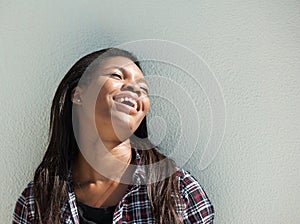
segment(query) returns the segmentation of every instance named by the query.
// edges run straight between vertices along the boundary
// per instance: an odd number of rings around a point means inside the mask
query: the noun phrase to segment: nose
[[[136,82],[132,81],[130,82],[123,83],[125,84],[123,85],[121,90],[124,91],[130,91],[137,94],[139,96],[141,95],[141,91],[139,86]]]

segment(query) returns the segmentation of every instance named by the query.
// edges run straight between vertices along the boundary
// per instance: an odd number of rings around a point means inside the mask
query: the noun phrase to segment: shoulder
[[[31,181],[23,191],[20,195],[16,203],[13,215],[13,223],[28,223],[33,219],[34,211],[34,205],[33,186],[33,181]]]
[[[214,218],[214,209],[212,204],[207,195],[202,187],[196,179],[196,178],[191,175],[190,172],[186,171],[183,169],[178,169],[177,174],[179,186],[180,193],[186,207],[183,212],[183,218],[186,223],[212,223]]]
[[[179,184],[179,188],[182,194],[183,192],[185,196],[187,194],[200,193],[199,197],[200,196],[206,196],[206,194],[204,191],[204,190],[200,184],[196,179],[194,176],[192,176],[190,172],[181,168],[177,170],[177,175]],[[198,195],[194,195],[197,197],[198,197]]]

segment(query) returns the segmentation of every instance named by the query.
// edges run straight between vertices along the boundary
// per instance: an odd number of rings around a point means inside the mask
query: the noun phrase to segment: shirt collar
[[[68,217],[66,216],[71,215],[73,219],[75,224],[79,224],[79,217],[76,202],[76,198],[73,185],[72,171],[71,168],[68,172],[67,181],[68,198],[68,202],[62,207],[62,216],[64,217]],[[141,156],[138,150],[134,149],[132,149],[133,160],[135,160],[130,164],[135,165],[135,169],[133,174],[132,177],[132,182],[133,184],[129,187],[130,191],[137,190],[144,182],[145,184],[145,169],[143,165],[141,160]],[[70,210],[66,209],[68,208],[68,203],[70,207]]]

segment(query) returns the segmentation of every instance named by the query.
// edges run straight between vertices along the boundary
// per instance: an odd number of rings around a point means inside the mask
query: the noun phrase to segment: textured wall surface
[[[300,171],[300,62],[300,1],[285,0],[205,1],[120,1],[110,1],[0,1],[0,94],[1,98],[0,135],[1,160],[0,165],[0,190],[1,194],[0,215],[1,223],[10,223],[15,201],[22,190],[33,177],[33,172],[41,160],[46,146],[51,101],[58,83],[69,68],[80,56],[97,49],[142,39],[159,39],[175,42],[192,50],[203,58],[213,72],[221,87],[226,108],[226,127],[223,141],[217,154],[206,169],[201,169],[199,163],[212,126],[208,100],[203,89],[199,88],[195,83],[207,83],[200,73],[193,74],[194,81],[190,79],[180,69],[160,63],[149,63],[145,66],[148,73],[159,74],[173,80],[190,96],[198,113],[193,115],[189,114],[183,118],[178,115],[179,103],[185,104],[186,97],[178,97],[179,102],[167,104],[164,99],[153,96],[150,127],[153,138],[159,144],[166,154],[170,154],[180,136],[184,136],[184,144],[179,145],[182,155],[190,154],[189,160],[184,162],[184,167],[192,172],[205,189],[215,207],[216,213],[215,224],[286,223],[295,224],[300,222]],[[193,123],[197,118],[199,126],[189,125],[189,133],[181,133],[182,121]],[[195,131],[200,135],[196,146],[189,145]],[[166,129],[163,140],[154,134],[158,126],[159,130]],[[152,89],[162,89],[161,82],[154,82]],[[181,162],[180,153],[174,156],[176,161]],[[204,89],[210,89],[210,85],[205,85]]]

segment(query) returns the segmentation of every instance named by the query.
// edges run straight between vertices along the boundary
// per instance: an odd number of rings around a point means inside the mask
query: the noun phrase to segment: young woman
[[[129,52],[114,48],[108,48],[88,54],[75,63],[62,80],[55,94],[51,108],[50,129],[50,137],[47,150],[41,163],[35,172],[34,179],[23,192],[17,201],[13,217],[13,223],[139,223],[212,223],[214,216],[213,207],[204,191],[196,180],[187,172],[177,166],[153,147],[147,138],[146,114],[150,106],[148,95],[149,89],[137,59]]]

